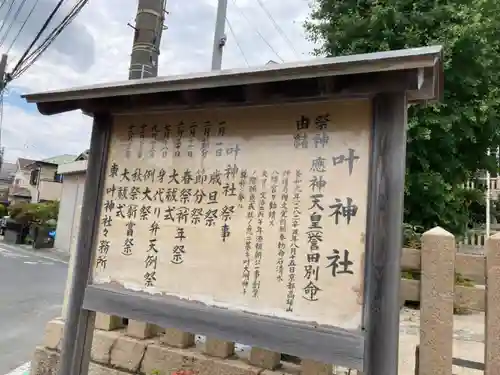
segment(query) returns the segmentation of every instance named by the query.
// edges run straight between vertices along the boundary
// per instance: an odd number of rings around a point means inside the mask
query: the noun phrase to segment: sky
[[[79,154],[89,147],[91,119],[77,111],[53,116],[43,116],[38,113],[36,106],[27,104],[19,95],[53,89],[124,80],[128,79],[128,70],[134,30],[126,23],[133,24],[137,8],[137,0],[91,0],[82,11],[32,67],[20,77],[10,83],[4,99],[1,142],[5,149],[5,160],[14,161],[19,157],[41,159],[63,154]],[[271,60],[278,62],[288,62],[312,59],[313,44],[306,40],[303,24],[309,13],[308,0],[259,0],[244,0],[228,0],[228,22],[231,28],[226,24],[227,43],[224,51],[222,69],[260,66]],[[159,62],[159,76],[207,71],[210,70],[217,0],[167,0],[168,14],[165,21],[168,29],[163,32]],[[54,7],[57,0],[26,0],[16,22],[5,36],[16,9],[22,1],[16,1],[9,17],[6,17],[8,6],[0,8],[0,22],[5,22],[5,27],[0,26],[0,53],[6,52],[29,12],[36,2],[34,11],[9,52],[7,73],[13,68]],[[76,0],[67,0],[51,25],[56,26],[61,18],[65,16]]]

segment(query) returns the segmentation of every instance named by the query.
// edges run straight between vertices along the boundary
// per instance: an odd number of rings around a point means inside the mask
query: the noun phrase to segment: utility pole
[[[228,0],[218,0],[218,4],[217,11],[215,27],[212,60],[212,70],[221,70],[222,65],[222,61],[223,49],[226,43],[227,38],[225,34],[225,27],[228,2]]]
[[[129,79],[138,79],[158,76],[158,58],[160,51],[160,46],[162,31],[167,28],[164,26],[165,14],[169,14],[166,10],[166,0],[139,0],[138,5],[137,14],[135,20],[135,26],[128,25],[134,29],[134,37],[129,72]]]
[[[2,96],[3,98],[5,87],[7,82],[6,75],[6,71],[7,61],[8,55],[3,53],[0,59],[0,96]],[[0,123],[0,170],[3,165],[4,157],[4,153],[5,149],[2,145],[1,138],[1,133],[2,131],[1,126],[1,121]]]

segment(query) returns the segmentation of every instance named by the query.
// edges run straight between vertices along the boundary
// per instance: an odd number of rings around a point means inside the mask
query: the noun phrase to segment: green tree
[[[9,211],[10,217],[18,222],[26,225],[34,223],[44,225],[53,225],[52,223],[57,221],[59,209],[59,201],[49,201],[51,202],[35,203],[18,203],[10,207]]]
[[[478,194],[461,188],[463,183],[481,169],[496,170],[494,158],[486,155],[487,148],[500,144],[500,132],[498,126],[500,76],[500,6],[492,0],[465,1],[455,0],[314,0],[309,20],[305,24],[307,34],[319,47],[314,54],[332,56],[416,47],[441,44],[445,48],[444,73],[444,102],[434,105],[410,107],[408,117],[407,168],[405,194],[405,222],[429,229],[437,224],[457,234],[463,233],[469,222],[469,206],[477,200]]]

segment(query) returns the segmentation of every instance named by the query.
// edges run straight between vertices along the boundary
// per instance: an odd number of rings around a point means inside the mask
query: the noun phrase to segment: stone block
[[[142,339],[145,339],[153,337],[159,333],[159,330],[157,326],[153,324],[133,320],[129,320],[126,332],[129,336]]]
[[[112,347],[110,361],[111,365],[121,369],[123,369],[135,372],[140,368],[141,364],[147,345],[146,341],[142,341],[126,336],[119,336]]]
[[[308,359],[302,359],[301,364],[301,375],[333,375],[333,365],[329,364],[326,364]]]
[[[56,352],[43,347],[36,347],[31,364],[31,368],[30,375],[57,375],[59,364],[59,354]]]
[[[420,298],[420,347],[419,360],[420,366],[418,375],[444,375],[452,373],[453,323],[456,245],[454,236],[440,227],[436,227],[422,234]]]
[[[106,364],[110,364],[111,352],[117,340],[120,336],[122,332],[114,331],[107,331],[95,330],[92,343],[91,354],[91,359],[99,363]]]
[[[249,360],[251,364],[264,369],[274,370],[278,368],[281,363],[280,358],[281,360],[281,354],[279,353],[260,348],[252,347],[250,354],[250,358]]]
[[[234,342],[225,341],[213,338],[207,338],[205,344],[204,353],[210,356],[222,358],[228,358],[234,354]]]
[[[45,333],[43,343],[43,345],[47,348],[55,350],[59,350],[62,341],[64,328],[64,321],[60,320],[53,320],[48,322],[45,328]]]
[[[99,313],[96,313],[95,324],[95,328],[97,329],[109,331],[114,330],[119,328],[123,328],[123,322],[121,317],[114,316],[101,313],[97,312]]]
[[[487,256],[486,259],[486,278],[487,282],[486,297],[486,305],[485,328],[487,333],[485,343],[485,375],[500,375],[500,234],[498,233],[489,238],[486,243]]]
[[[122,371],[115,369],[91,362],[89,366],[89,368],[88,375],[132,375],[128,372]]]
[[[169,346],[180,348],[187,348],[195,345],[195,338],[194,334],[185,332],[175,328],[166,328],[165,333],[160,336],[160,342]]]
[[[141,368],[141,373],[146,374],[169,375],[178,370],[191,370],[198,375],[258,375],[263,370],[236,359],[221,359],[207,356],[199,352],[195,348],[183,349],[170,347],[154,344],[150,344],[147,348]]]

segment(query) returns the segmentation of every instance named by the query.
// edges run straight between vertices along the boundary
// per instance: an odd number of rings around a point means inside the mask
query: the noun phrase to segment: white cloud
[[[14,96],[20,93],[35,92],[107,81],[123,80],[127,78],[133,31],[126,23],[133,24],[138,1],[124,0],[107,0],[103,1],[91,1],[59,38],[23,76],[11,83],[10,95]],[[307,0],[260,0],[293,45],[293,50],[286,40],[276,29],[257,0],[229,0],[228,19],[249,64],[253,66],[264,65],[268,60],[291,61],[310,58],[311,44],[305,40],[302,24],[308,13]],[[91,119],[76,112],[49,117],[15,106],[7,98],[4,109],[2,144],[6,149],[6,158],[11,161],[18,157],[42,158],[65,153],[78,154],[89,145]],[[214,26],[217,0],[168,0],[167,30],[163,32],[159,65],[159,75],[165,75],[210,70]],[[32,39],[54,6],[56,0],[40,0],[33,14],[9,54],[9,71]],[[228,39],[224,53],[223,68],[245,67],[246,63],[230,30],[226,28]],[[20,25],[20,21],[11,30],[0,52],[5,52]],[[18,19],[24,19],[35,0],[28,0]],[[61,17],[76,0],[70,0],[61,13]],[[6,9],[0,9],[0,19],[5,17]]]

